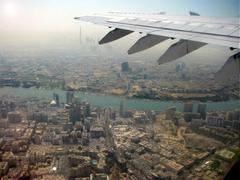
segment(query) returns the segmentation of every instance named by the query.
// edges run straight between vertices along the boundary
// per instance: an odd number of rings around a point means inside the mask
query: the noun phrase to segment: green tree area
[[[235,159],[238,161],[240,161],[240,150],[239,148],[237,152],[236,150],[236,154]]]
[[[215,159],[210,166],[210,170],[213,171],[215,171],[220,167],[221,163],[219,160]]]

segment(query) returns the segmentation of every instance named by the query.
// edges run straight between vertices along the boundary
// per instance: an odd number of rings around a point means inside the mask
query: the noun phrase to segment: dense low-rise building
[[[17,123],[21,122],[22,119],[21,116],[20,112],[9,112],[8,115],[8,119],[10,123]]]
[[[17,156],[15,156],[12,152],[8,151],[10,152],[5,152],[2,157],[2,161],[4,162],[8,162],[9,167],[15,167],[17,164]]]
[[[96,138],[105,137],[105,135],[103,127],[91,127],[90,130],[90,134],[91,138]]]
[[[7,174],[9,168],[8,163],[9,162],[0,162],[0,177],[2,177]]]
[[[166,179],[183,178],[197,166],[208,159],[213,157],[214,151],[219,149],[222,139],[226,137],[227,141],[233,143],[236,139],[237,130],[233,130],[233,126],[235,122],[236,115],[230,115],[233,117],[228,120],[224,119],[224,126],[220,127],[213,125],[209,125],[207,120],[202,119],[200,111],[195,117],[193,112],[177,113],[175,108],[169,108],[166,113],[160,112],[155,113],[148,111],[125,110],[125,117],[120,117],[116,110],[91,107],[88,103],[83,102],[79,102],[79,108],[75,109],[80,112],[80,117],[75,123],[68,116],[71,112],[70,107],[49,107],[49,100],[27,109],[30,114],[42,112],[49,118],[46,120],[30,117],[26,122],[25,117],[27,114],[22,106],[21,111],[22,121],[14,123],[3,124],[0,133],[2,140],[0,146],[2,153],[2,161],[7,163],[8,166],[3,165],[0,171],[4,175],[13,179],[28,176],[33,179],[44,178],[58,178],[60,179],[64,177],[78,179],[105,179],[122,177],[126,179],[139,179],[143,178],[154,179]],[[176,125],[172,119],[183,119],[184,115],[190,114],[191,123],[184,122],[180,125]],[[214,116],[225,117],[226,112],[214,112],[207,115]],[[210,152],[209,148],[202,146],[206,143],[212,143],[214,150]],[[217,158],[222,160],[224,155],[220,154]],[[114,118],[110,118],[111,112],[114,112]],[[2,120],[9,120],[7,119],[0,119],[0,126]],[[16,160],[14,165],[12,159]],[[227,164],[229,160],[224,160]],[[9,171],[6,167],[11,167]],[[64,176],[59,176],[60,172]],[[122,176],[125,172],[126,176]]]

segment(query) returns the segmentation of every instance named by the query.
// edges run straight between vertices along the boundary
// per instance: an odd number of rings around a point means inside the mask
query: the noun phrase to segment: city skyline
[[[131,180],[184,179],[189,180],[196,179],[233,179],[240,176],[240,100],[239,71],[240,63],[239,40],[240,25],[237,18],[240,7],[239,0],[140,0],[125,0],[119,1],[101,0],[0,0],[0,179],[49,180]],[[190,10],[207,17],[189,16]],[[85,13],[110,12],[114,13],[87,15]],[[165,12],[170,16],[151,14]],[[121,18],[117,12],[123,12]]]

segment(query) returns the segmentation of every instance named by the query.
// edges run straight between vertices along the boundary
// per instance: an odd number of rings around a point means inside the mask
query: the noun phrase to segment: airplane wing
[[[239,86],[240,82],[240,52],[230,57],[223,66],[216,74],[215,79],[217,82],[226,84],[226,82],[231,84],[234,83],[238,86]]]
[[[132,54],[149,48],[168,39],[179,39],[178,42],[170,46],[166,52],[159,58],[158,62],[160,64],[175,60],[188,54],[208,44],[212,44],[229,47],[231,50],[240,49],[240,18],[223,18],[203,17],[196,13],[190,11],[190,16],[170,16],[163,13],[155,14],[120,13],[114,13],[94,14],[86,16],[76,17],[77,20],[89,22],[99,25],[107,26],[110,28],[114,28],[98,43],[101,44],[108,43],[126,36],[133,32],[138,32],[147,35],[140,39],[128,50],[128,54]]]

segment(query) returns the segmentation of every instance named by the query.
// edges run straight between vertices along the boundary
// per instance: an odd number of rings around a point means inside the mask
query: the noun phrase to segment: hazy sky
[[[0,0],[0,30],[9,31],[54,31],[66,31],[74,29],[76,24],[73,20],[73,17],[85,12],[97,12],[102,11],[106,12],[110,11],[133,12],[158,12],[165,11],[170,14],[186,15],[190,9],[197,12],[204,16],[238,16],[240,7],[239,0],[120,0],[55,0]]]
[[[109,55],[114,53],[109,53],[109,47],[113,47],[112,49],[119,53],[120,57],[127,56],[126,51],[136,40],[140,38],[140,34],[136,33],[120,40],[104,46],[98,46],[96,41],[105,35],[109,30],[107,27],[97,27],[75,21],[73,18],[87,12],[107,12],[111,11],[126,12],[134,12],[155,13],[164,11],[169,14],[182,15],[187,15],[190,10],[200,13],[203,16],[215,16],[234,17],[239,16],[239,11],[240,7],[239,0],[0,0],[0,53],[4,54],[4,49],[12,48],[13,50],[17,49],[15,47],[28,50],[33,47],[38,48],[59,48],[63,46],[70,48],[79,48],[83,51],[83,47],[87,47],[86,43],[79,44],[79,28],[81,23],[83,39],[91,38],[96,42],[92,43],[97,47],[97,50],[106,49]],[[145,57],[146,53],[153,55],[156,54],[156,59],[163,53],[169,45],[165,42],[149,50],[130,56],[135,58]],[[227,47],[219,47],[215,53],[219,56],[212,55],[205,59],[209,60],[210,57],[218,59],[220,57],[225,60],[229,54],[221,53],[227,51]],[[199,55],[193,56],[194,58],[199,57],[203,59],[208,56],[202,56],[202,54],[207,54],[209,51],[208,47],[204,50],[199,50]]]

